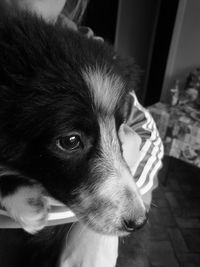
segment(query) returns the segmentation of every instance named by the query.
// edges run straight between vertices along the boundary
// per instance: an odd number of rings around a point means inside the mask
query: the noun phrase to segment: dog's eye
[[[72,135],[68,136],[59,138],[57,142],[57,146],[62,150],[67,151],[72,151],[77,150],[81,148],[82,148],[82,143],[79,135]]]

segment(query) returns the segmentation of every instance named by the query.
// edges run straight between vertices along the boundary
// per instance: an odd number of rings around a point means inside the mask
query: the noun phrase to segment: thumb
[[[135,163],[138,159],[140,151],[141,139],[139,135],[130,127],[124,124],[122,124],[119,129],[118,135],[121,143],[122,147],[123,156],[125,160],[130,168],[134,166]]]

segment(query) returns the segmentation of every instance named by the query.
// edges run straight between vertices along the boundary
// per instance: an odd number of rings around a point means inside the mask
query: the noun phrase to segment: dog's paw
[[[49,207],[46,199],[43,195],[42,188],[38,185],[34,185],[30,186],[23,186],[17,189],[14,193],[2,198],[1,203],[5,208],[11,217],[17,221],[22,227],[26,231],[32,234],[37,232],[42,229],[46,225],[48,216],[48,211]]]

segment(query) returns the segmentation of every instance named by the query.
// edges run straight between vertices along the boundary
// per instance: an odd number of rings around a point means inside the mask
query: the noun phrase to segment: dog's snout
[[[124,228],[125,231],[130,233],[131,232],[135,231],[135,230],[139,229],[145,225],[148,219],[148,213],[146,212],[144,216],[139,218],[136,221],[135,219],[129,220],[131,219],[127,220],[124,220],[123,224]]]

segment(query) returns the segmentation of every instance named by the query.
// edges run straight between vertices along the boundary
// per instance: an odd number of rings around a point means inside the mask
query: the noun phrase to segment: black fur
[[[43,183],[47,180],[50,185],[52,177],[57,180],[58,186],[63,187],[65,183],[69,186],[71,182],[72,187],[75,179],[71,169],[67,179],[65,173],[59,174],[57,169],[62,169],[62,165],[67,159],[63,157],[56,160],[56,156],[50,150],[48,146],[59,136],[65,134],[68,130],[79,129],[90,136],[92,136],[94,130],[99,131],[95,121],[95,115],[91,105],[91,98],[80,74],[80,64],[91,64],[97,59],[102,60],[101,50],[105,54],[105,49],[97,42],[89,41],[70,31],[57,26],[48,25],[41,20],[23,13],[14,17],[1,18],[0,29],[0,71],[1,75],[0,100],[0,162],[22,173]],[[77,169],[74,168],[77,178],[80,176]],[[86,51],[91,51],[91,45],[93,53],[86,55]],[[54,167],[55,172],[52,176],[52,164]],[[85,60],[87,56],[91,60],[89,63]],[[60,176],[65,176],[65,179],[61,179]],[[69,181],[72,176],[73,181]]]
[[[22,12],[6,12],[0,16],[0,152],[0,163],[5,168],[19,173],[14,182],[14,175],[0,177],[0,192],[3,197],[11,194],[19,187],[25,184],[30,185],[33,180],[40,183],[52,196],[69,206],[74,204],[76,200],[75,191],[86,183],[91,184],[99,177],[89,175],[92,159],[99,155],[99,138],[100,134],[98,122],[98,116],[107,116],[103,110],[97,110],[93,103],[90,91],[82,76],[82,70],[87,67],[93,67],[98,66],[106,69],[108,73],[118,75],[124,83],[123,91],[115,107],[115,114],[117,129],[123,120],[122,104],[129,90],[133,89],[134,83],[120,58],[116,58],[115,53],[109,46],[98,41],[86,38],[58,24],[54,25],[48,24],[35,16]],[[70,154],[62,153],[56,146],[57,140],[73,131],[80,132],[84,141],[84,149],[80,152]],[[37,264],[32,266],[55,266],[59,256],[56,253],[54,261]],[[56,231],[49,229],[55,239],[59,232],[59,239],[63,233],[61,229]],[[42,241],[50,238],[45,235],[39,235]],[[52,247],[55,248],[55,243],[51,242]]]
[[[0,20],[0,71],[1,75],[0,86],[0,163],[19,171],[24,175],[37,180],[46,186],[50,192],[64,202],[67,202],[66,198],[71,190],[70,186],[74,187],[78,179],[82,180],[84,175],[88,171],[86,162],[90,154],[95,153],[92,149],[86,151],[81,161],[82,168],[74,166],[74,160],[63,157],[57,158],[49,147],[56,138],[63,135],[69,130],[78,129],[91,138],[91,143],[95,143],[98,135],[97,115],[92,105],[91,96],[87,87],[81,76],[81,68],[87,65],[92,66],[98,65],[105,66],[110,70],[119,73],[118,61],[113,59],[114,53],[109,47],[97,41],[87,39],[59,25],[54,26],[47,24],[42,20],[24,13],[13,16],[2,16]],[[60,196],[56,191],[66,185],[69,190],[65,196]],[[59,172],[66,161],[68,165],[73,165],[70,171]],[[51,179],[57,179],[57,188],[52,187]]]

